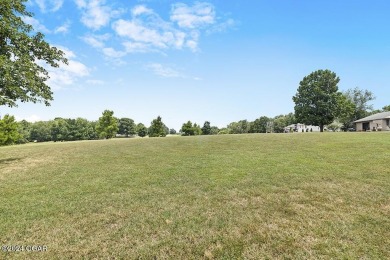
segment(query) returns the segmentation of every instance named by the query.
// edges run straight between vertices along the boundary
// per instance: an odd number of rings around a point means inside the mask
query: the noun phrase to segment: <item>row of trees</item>
[[[299,95],[295,96],[294,100],[299,101],[306,100],[307,104],[296,102],[295,112],[284,115],[279,115],[273,118],[262,116],[253,121],[243,120],[232,122],[225,127],[220,129],[206,120],[202,126],[190,121],[183,124],[179,134],[184,136],[201,135],[234,134],[257,133],[283,133],[286,126],[300,122],[308,124],[323,126],[327,125],[328,129],[334,130],[339,129],[346,130],[353,127],[353,121],[371,114],[390,110],[390,105],[376,111],[369,103],[375,98],[372,92],[358,88],[350,89],[344,92],[338,92],[337,88],[330,88],[331,84],[337,82],[334,78],[335,74],[331,74],[333,80],[327,81],[317,84],[316,91],[319,92],[320,86],[324,86],[322,92],[313,96],[313,90],[301,82],[301,86],[298,90]],[[118,135],[127,137],[137,135],[141,137],[164,137],[168,134],[176,134],[175,129],[169,129],[162,121],[160,116],[153,120],[149,128],[142,123],[136,124],[131,118],[116,118],[113,111],[105,110],[98,121],[89,121],[82,118],[72,119],[56,118],[50,121],[42,121],[31,123],[24,120],[16,122],[14,116],[6,115],[0,121],[0,145],[5,145],[35,141],[41,142],[48,141],[70,141],[83,140],[106,139],[112,138]],[[331,93],[330,97],[326,95],[324,89]],[[317,79],[324,75],[316,75]],[[309,97],[303,97],[308,94],[312,95]],[[311,78],[310,82],[317,82]]]
[[[119,118],[114,117],[114,112],[106,109],[98,121],[89,121],[83,118],[71,119],[58,118],[48,121],[40,121],[33,123],[23,120],[17,123],[14,117],[6,114],[0,121],[0,145],[20,144],[29,142],[64,141],[107,139],[112,138],[118,135],[127,137],[137,135],[141,137],[149,136],[152,137],[165,136],[169,133],[177,133],[172,129],[170,130],[162,123],[161,116],[151,122],[151,127],[147,128],[144,124],[140,123],[136,125],[133,119],[127,118]]]
[[[194,122],[194,124],[190,121],[183,124],[180,131],[183,136],[200,135],[234,134],[259,133],[265,133],[269,132],[278,133],[283,133],[286,126],[296,123],[295,117],[293,113],[290,113],[286,115],[279,115],[273,118],[262,116],[252,122],[247,120],[241,120],[237,122],[232,122],[225,127],[220,129],[215,126],[211,126],[210,121],[205,121],[202,127]]]

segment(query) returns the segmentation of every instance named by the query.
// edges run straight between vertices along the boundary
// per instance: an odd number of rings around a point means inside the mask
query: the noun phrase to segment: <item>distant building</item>
[[[295,124],[293,124],[286,127],[285,126],[285,131],[286,133],[290,132],[290,130],[294,132],[320,132],[320,128],[319,126],[307,125],[299,123]]]
[[[390,112],[382,112],[354,121],[356,125],[356,131],[390,131]]]

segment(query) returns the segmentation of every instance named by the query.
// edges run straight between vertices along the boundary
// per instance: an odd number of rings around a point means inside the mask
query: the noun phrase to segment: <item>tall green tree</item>
[[[100,117],[96,126],[96,130],[100,138],[110,139],[111,138],[115,137],[115,136],[118,131],[118,123],[117,119],[113,116],[114,112],[109,110],[105,110],[102,114],[102,116]]]
[[[354,126],[353,122],[357,120],[365,117],[370,115],[370,114],[379,112],[381,111],[374,111],[372,104],[369,103],[375,99],[374,94],[368,90],[359,89],[358,87],[344,91],[342,96],[339,100],[340,113],[338,121],[343,124],[342,129],[345,130]]]
[[[390,105],[389,105],[382,107],[382,111],[385,112],[390,111]]]
[[[37,122],[36,122],[31,125],[30,134],[30,140],[32,141],[43,142],[50,141],[51,139],[51,122],[49,121],[39,121]]]
[[[133,119],[127,118],[120,118],[119,121],[119,125],[118,134],[124,135],[127,137],[130,135],[135,135],[136,133],[136,126]]]
[[[17,142],[17,143],[22,144],[29,142],[31,126],[33,124],[25,120],[21,120],[23,121],[18,122],[18,125],[19,139]]]
[[[333,72],[329,70],[318,70],[306,76],[303,79],[300,83],[296,95],[292,97],[295,104],[294,111],[295,109],[295,116],[298,122],[306,124],[317,125],[320,127],[320,131],[323,132],[324,126],[333,122],[338,113],[338,104],[340,92],[338,92],[338,84],[340,80],[338,76]]]
[[[201,128],[202,132],[202,135],[210,135],[211,133],[211,126],[209,121],[205,121],[203,127]]]
[[[27,102],[43,102],[49,106],[49,101],[53,100],[51,89],[46,83],[49,78],[47,70],[41,66],[39,62],[47,64],[53,67],[59,67],[59,63],[68,63],[62,51],[50,46],[44,39],[44,35],[39,32],[35,33],[33,27],[23,21],[22,17],[33,17],[32,13],[27,11],[25,5],[26,0],[2,0],[0,6],[0,105],[17,106],[16,101]]]
[[[138,125],[137,123],[136,130],[136,131],[139,137],[144,137],[148,134],[148,130],[146,126],[144,124],[140,123]]]
[[[246,120],[241,120],[237,122],[233,122],[231,123],[226,127],[228,128],[230,133],[233,134],[239,134],[248,133],[250,129],[250,123]]]
[[[273,131],[276,133],[282,133],[285,131],[285,127],[287,126],[295,123],[295,117],[293,113],[290,113],[286,115],[279,115],[273,118]]]
[[[265,116],[261,116],[261,117],[257,119],[250,123],[249,129],[249,133],[266,133],[267,129],[267,123],[271,121],[271,119]]]
[[[199,125],[198,126],[195,122],[193,125],[191,121],[187,121],[189,122],[183,124],[181,130],[180,130],[183,136],[201,135],[202,134],[202,130]]]
[[[4,119],[0,119],[0,145],[10,145],[15,143],[19,140],[20,136],[18,130],[18,124],[15,120],[14,116],[11,116],[7,114],[2,118]]]
[[[64,141],[68,140],[69,130],[69,126],[66,120],[62,118],[57,118],[49,123],[51,123],[50,132],[51,130],[51,140],[55,142],[58,141]]]
[[[156,120],[155,118],[151,123],[151,125],[149,129],[149,137],[164,137],[167,135],[166,131],[166,127],[162,121],[162,119],[159,115]],[[168,130],[169,132],[169,129]]]

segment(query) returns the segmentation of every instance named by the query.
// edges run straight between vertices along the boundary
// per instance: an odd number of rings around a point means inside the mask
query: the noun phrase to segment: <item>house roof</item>
[[[372,115],[369,116],[358,120],[354,121],[354,123],[365,122],[375,120],[386,119],[390,119],[390,111],[386,111],[388,112],[383,112]]]

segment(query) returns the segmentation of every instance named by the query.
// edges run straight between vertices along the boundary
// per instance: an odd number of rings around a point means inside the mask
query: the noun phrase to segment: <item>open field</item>
[[[32,144],[0,148],[0,245],[47,245],[47,252],[0,252],[0,258],[69,259],[87,258],[148,259],[178,259],[221,258],[227,259],[292,258],[312,258],[381,259],[390,258],[390,133],[306,133],[302,134],[264,134],[109,140],[80,142]]]

